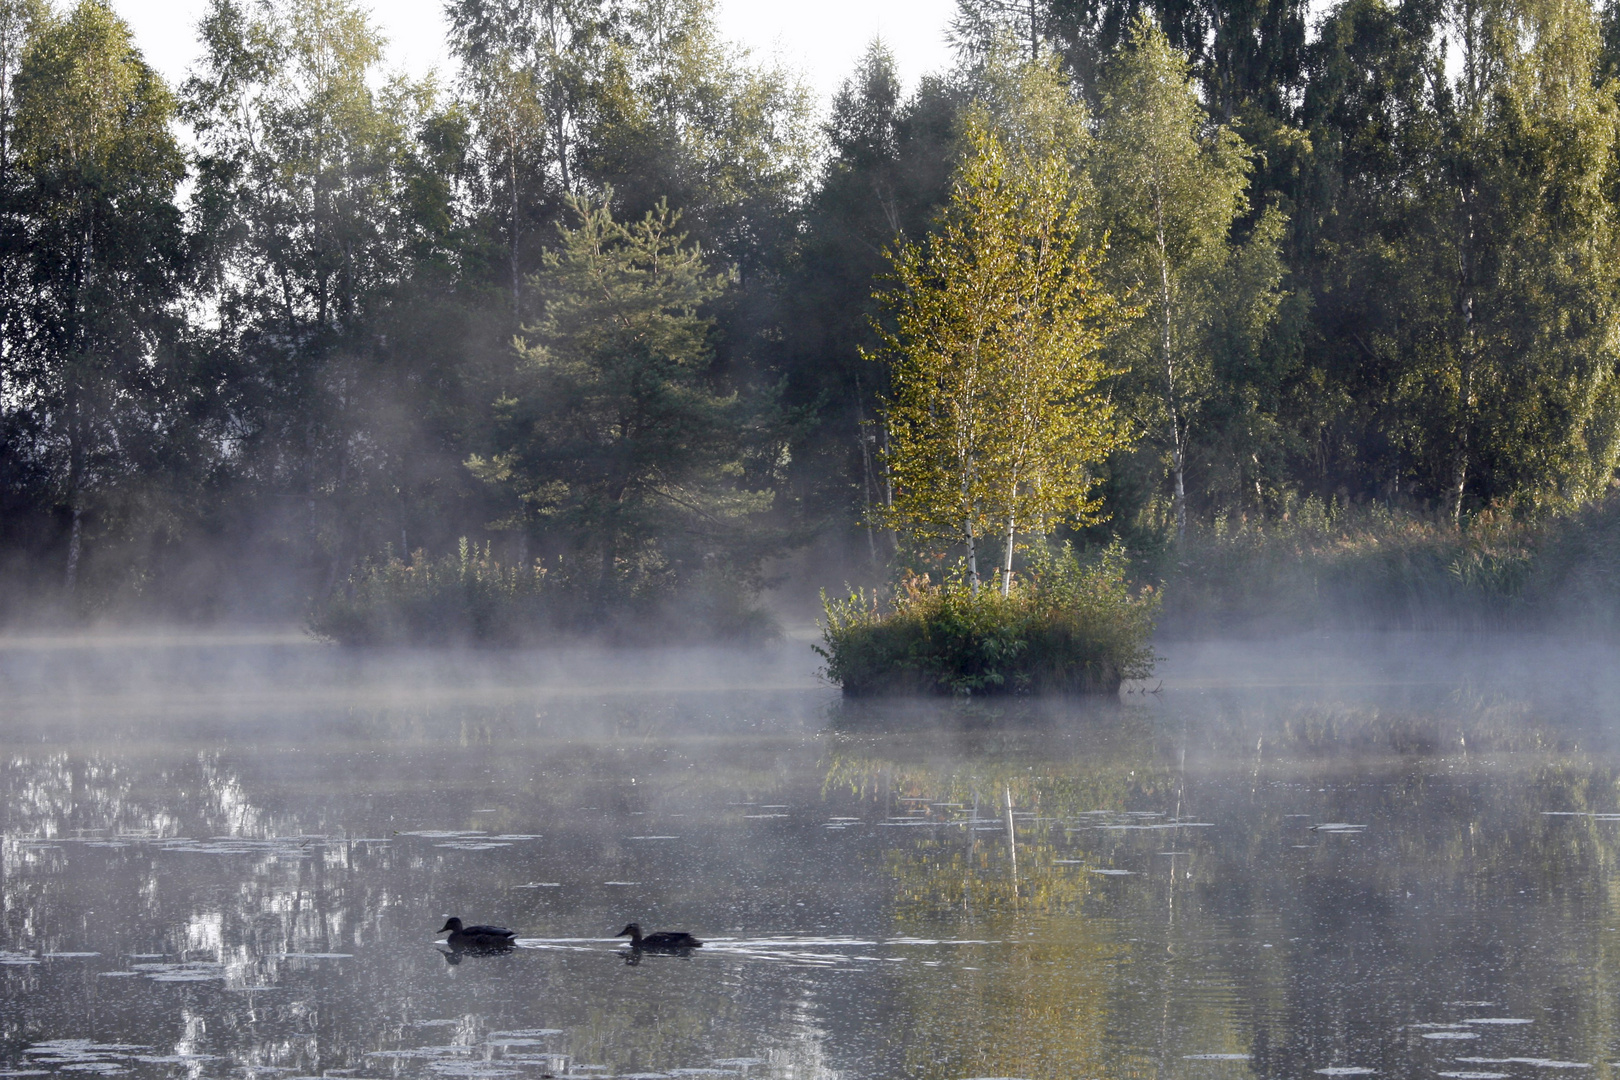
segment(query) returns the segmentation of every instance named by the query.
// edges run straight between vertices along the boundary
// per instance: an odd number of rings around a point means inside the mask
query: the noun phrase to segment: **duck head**
[[[634,939],[638,939],[642,936],[639,925],[635,923],[629,924],[615,936],[629,936]]]
[[[463,928],[462,920],[457,917],[449,917],[443,927],[435,933],[456,932],[460,932]]]

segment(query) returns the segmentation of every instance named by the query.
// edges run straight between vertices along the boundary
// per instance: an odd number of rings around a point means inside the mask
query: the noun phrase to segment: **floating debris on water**
[[[1585,1063],[1550,1059],[1518,1057],[1502,1058],[1462,1057],[1455,1060],[1469,1064],[1520,1064],[1536,1067],[1554,1069],[1588,1069],[1594,1067],[1589,1063]]]
[[[505,1077],[522,1075],[519,1070],[504,1067],[498,1063],[482,1062],[434,1061],[428,1066],[432,1071],[447,1076],[479,1078],[484,1077]]]
[[[130,965],[133,971],[157,982],[197,982],[218,980],[224,978],[224,965],[216,962],[195,961],[180,963],[144,963]]]
[[[1183,828],[1193,828],[1214,827],[1214,823],[1197,821],[1174,821],[1169,822],[1146,824],[1104,824],[1096,827],[1105,830],[1167,830]]]
[[[128,1059],[152,1048],[146,1045],[114,1043],[97,1043],[87,1039],[65,1038],[42,1041],[28,1047],[22,1052],[30,1058],[41,1059],[30,1063],[56,1066],[58,1071],[65,1071],[111,1075],[121,1074],[130,1071],[119,1059]],[[25,1072],[9,1075],[30,1075]]]
[[[352,958],[353,954],[330,952],[324,953],[287,953],[279,954],[278,958],[286,960],[314,960],[345,959]]]
[[[110,1062],[86,1062],[61,1065],[62,1071],[86,1072],[101,1075],[115,1075],[129,1072],[128,1066]]]
[[[1531,1019],[1515,1018],[1470,1018],[1461,1022],[1472,1025],[1523,1025],[1533,1023]]]

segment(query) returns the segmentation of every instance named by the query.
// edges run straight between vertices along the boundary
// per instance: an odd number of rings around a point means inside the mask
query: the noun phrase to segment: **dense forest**
[[[793,552],[816,552],[826,583],[884,579],[906,552],[890,527],[895,500],[893,289],[940,220],[975,138],[1058,163],[1109,326],[1084,387],[1112,424],[1086,465],[1087,511],[1066,534],[1079,545],[1162,553],[1238,523],[1369,508],[1454,529],[1571,514],[1609,490],[1620,441],[1620,22],[1583,0],[1345,0],[1311,17],[1303,0],[963,0],[952,27],[957,63],[904,91],[891,56],[875,41],[830,104],[719,38],[710,0],[449,0],[445,13],[457,69],[417,83],[390,73],[384,42],[354,0],[215,0],[198,27],[201,59],[178,87],[147,67],[113,5],[0,0],[0,591],[8,615],[139,610],[173,617],[288,616],[447,560],[546,586],[580,611],[696,598],[715,627],[738,615]]]

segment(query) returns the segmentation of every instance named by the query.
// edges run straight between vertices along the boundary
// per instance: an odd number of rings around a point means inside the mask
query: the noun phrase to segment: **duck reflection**
[[[477,957],[507,956],[515,952],[515,944],[487,944],[481,945],[449,942],[435,945],[437,949],[450,966],[460,965],[468,956]]]

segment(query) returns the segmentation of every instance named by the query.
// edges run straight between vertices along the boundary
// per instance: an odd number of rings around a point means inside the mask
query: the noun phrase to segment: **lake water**
[[[292,641],[0,642],[0,1075],[228,1078],[838,1077],[842,1078],[1611,1077],[1620,1061],[1620,696],[1611,646],[1410,637],[1165,647],[1162,687],[1109,702],[847,706],[816,680],[806,650],[726,657],[692,651],[601,657],[352,656]],[[497,956],[457,953],[435,943],[446,914],[513,927],[520,946]],[[611,936],[629,921],[696,934],[709,943],[687,955],[633,954]]]

